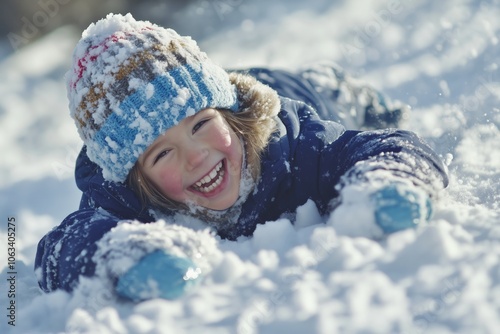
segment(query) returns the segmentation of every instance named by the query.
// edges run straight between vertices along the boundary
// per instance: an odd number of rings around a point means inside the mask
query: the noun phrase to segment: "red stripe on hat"
[[[83,74],[87,68],[86,64],[90,61],[91,62],[95,61],[100,54],[108,49],[107,42],[111,41],[115,43],[132,35],[129,33],[119,31],[123,34],[119,37],[116,33],[111,35],[98,45],[94,45],[89,48],[83,57],[77,60],[77,65],[75,69],[75,73],[77,73],[77,79],[70,85],[75,89],[77,83],[83,76]],[[100,47],[103,47],[102,52],[96,55],[88,57],[91,50],[93,50]],[[139,30],[139,31],[150,30],[154,30],[153,27],[146,27]]]

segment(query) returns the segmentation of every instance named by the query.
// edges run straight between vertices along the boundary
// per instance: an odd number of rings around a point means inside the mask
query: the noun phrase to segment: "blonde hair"
[[[262,117],[261,113],[253,109],[250,101],[243,104],[240,112],[235,113],[232,111],[222,109],[218,110],[221,115],[227,122],[238,137],[242,139],[245,147],[246,161],[248,167],[254,180],[257,180],[260,174],[261,162],[261,155],[268,143],[270,137],[276,128],[276,120],[272,117]],[[129,173],[127,180],[128,184],[138,196],[144,206],[150,206],[161,211],[167,211],[185,209],[187,208],[186,204],[174,201],[163,195],[158,189],[146,176],[138,162],[137,162]]]

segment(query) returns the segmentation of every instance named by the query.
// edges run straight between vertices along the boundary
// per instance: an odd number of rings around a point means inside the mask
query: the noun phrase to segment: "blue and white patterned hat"
[[[129,14],[124,16],[111,14],[85,29],[73,55],[73,66],[66,76],[70,110],[80,136],[86,145],[89,158],[101,167],[106,180],[124,182],[139,157],[157,137],[186,117],[190,116],[208,107],[229,109],[236,112],[238,108],[236,88],[230,82],[227,72],[208,58],[191,38],[180,36],[173,30],[163,28],[146,21],[137,21]]]

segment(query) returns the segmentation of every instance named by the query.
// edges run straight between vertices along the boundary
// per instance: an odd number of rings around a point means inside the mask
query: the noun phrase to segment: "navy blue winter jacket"
[[[275,89],[280,96],[281,108],[279,113],[278,130],[274,133],[262,158],[261,175],[256,191],[250,194],[243,206],[238,224],[216,231],[220,237],[233,240],[240,236],[251,236],[257,225],[278,219],[283,213],[291,212],[311,198],[322,213],[326,213],[330,200],[338,196],[336,185],[346,173],[354,175],[366,172],[362,162],[370,163],[370,169],[384,168],[393,170],[394,174],[412,178],[419,184],[430,184],[439,181],[443,187],[448,184],[446,170],[438,156],[413,133],[399,130],[360,131],[347,131],[337,123],[320,119],[318,113],[322,115],[332,113],[328,102],[317,91],[311,82],[300,76],[283,71],[273,71],[265,69],[252,69],[248,73]],[[95,243],[122,220],[136,220],[146,223],[154,221],[153,217],[144,209],[136,196],[126,185],[104,181],[100,168],[88,159],[84,146],[77,160],[75,175],[77,185],[83,193],[79,209],[70,215],[39,242],[35,265],[41,288],[45,291],[60,289],[70,291],[76,286],[79,276],[93,276],[96,264],[91,259],[97,248]],[[392,163],[384,164],[385,159],[390,159]]]

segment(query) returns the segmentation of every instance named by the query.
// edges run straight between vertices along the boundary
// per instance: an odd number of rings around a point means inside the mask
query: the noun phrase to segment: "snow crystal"
[[[132,162],[127,162],[129,163],[125,164],[124,168],[128,170],[131,170],[134,165]]]
[[[196,114],[197,110],[193,109],[195,108],[189,107],[186,110],[186,117],[188,117]]]
[[[143,134],[146,133],[150,133],[152,132],[152,128],[151,124],[147,121],[141,116],[140,116],[138,112],[136,112],[133,119],[134,119],[129,125],[130,128],[138,128]]]
[[[170,105],[168,101],[165,101],[162,105],[162,109],[167,110],[170,108]]]
[[[118,144],[114,141],[108,136],[105,139],[105,140],[110,147],[114,150],[117,150],[119,148]]]
[[[128,82],[129,90],[135,90],[143,86],[144,85],[144,81],[136,77],[131,77]]]
[[[285,161],[285,163],[286,169],[288,173],[291,173],[291,170],[289,161]]]
[[[108,19],[94,23],[92,23],[82,34],[83,38],[87,37],[108,36],[118,31],[127,31],[134,30],[143,29],[151,25],[147,22],[135,21],[130,13],[123,16],[117,16],[109,13],[106,17]]]
[[[141,133],[137,133],[135,137],[133,143],[135,145],[145,145],[145,141]]]
[[[145,90],[146,95],[146,99],[150,99],[154,94],[155,92],[155,88],[153,84],[152,83],[148,83]]]
[[[177,93],[176,97],[174,97],[172,101],[176,104],[180,106],[184,106],[187,102],[187,101],[190,97],[190,93],[188,89],[189,88],[184,87],[183,88],[177,89]]]

